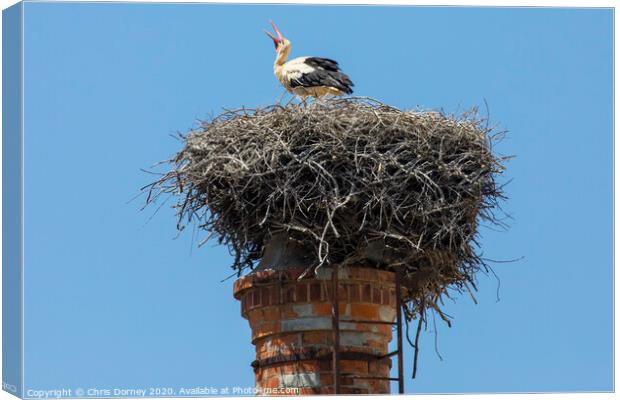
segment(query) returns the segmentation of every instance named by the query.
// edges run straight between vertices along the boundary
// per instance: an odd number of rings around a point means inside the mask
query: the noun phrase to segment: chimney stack
[[[364,267],[339,267],[337,277],[332,277],[333,267],[319,268],[316,275],[298,280],[305,269],[267,270],[258,270],[237,280],[234,285],[234,297],[241,301],[241,315],[249,321],[256,352],[256,360],[252,363],[258,394],[272,395],[333,394],[337,391],[334,378],[334,364],[340,371],[339,394],[389,394],[391,361],[388,348],[396,315],[395,273]],[[337,287],[338,298],[333,303],[333,287]],[[340,342],[334,359],[335,342]],[[335,323],[339,318],[339,329],[334,329]]]

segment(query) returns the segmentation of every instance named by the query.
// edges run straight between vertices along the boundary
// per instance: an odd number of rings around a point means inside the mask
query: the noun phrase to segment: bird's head
[[[290,43],[287,39],[283,37],[276,25],[271,21],[270,22],[277,36],[274,35],[265,29],[265,33],[271,38],[274,43],[277,53],[288,50],[290,47]]]

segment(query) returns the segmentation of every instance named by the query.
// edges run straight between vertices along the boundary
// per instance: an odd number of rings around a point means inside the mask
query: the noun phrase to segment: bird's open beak
[[[276,47],[276,49],[279,44],[279,39],[277,38],[268,31],[266,30],[263,31],[273,40],[273,41]]]
[[[282,35],[275,24],[271,21],[270,22],[274,30],[277,35],[277,37],[275,36],[271,33],[266,30],[263,31],[273,40],[273,41],[277,49],[279,45],[283,42],[284,39]]]

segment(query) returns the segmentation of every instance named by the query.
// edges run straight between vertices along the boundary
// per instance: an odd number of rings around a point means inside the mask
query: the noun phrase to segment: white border
[[[382,2],[367,0],[339,0],[335,1],[321,0],[308,1],[290,0],[272,0],[268,1],[254,0],[248,0],[237,2],[229,0],[211,1],[186,0],[180,1],[173,1],[157,2],[158,3],[190,3],[249,4],[304,4],[327,5],[331,4],[344,5],[378,5],[407,6],[411,5],[428,6],[524,7],[572,7],[593,8],[598,7],[615,8],[616,2],[612,1],[569,1],[547,0],[542,1],[528,0],[517,1],[509,0],[501,2],[484,0],[455,0],[439,2],[426,1],[420,2],[404,0],[393,0]],[[458,395],[458,399],[471,400],[490,397],[494,399],[518,399],[525,396],[529,399],[607,399],[616,397],[614,393],[570,393],[536,394],[514,393],[516,394],[476,394]],[[617,40],[614,15],[614,91],[613,96],[614,113],[613,117],[614,125],[614,172],[613,176],[614,182],[613,188],[614,194],[614,268],[617,262],[615,249],[618,245],[618,239],[615,234],[617,200],[615,194],[615,179],[617,175],[615,156],[618,149],[618,144],[615,138],[616,125],[615,76],[618,71],[615,61],[615,51]],[[23,134],[25,128],[24,95],[24,30],[24,8],[22,3],[22,80],[21,84],[22,100],[22,117],[21,126]],[[615,328],[615,316],[616,304],[615,289],[618,279],[613,268],[614,290],[613,294],[614,304],[614,384],[617,379],[617,369],[615,368],[616,352],[615,342],[618,334]],[[22,345],[21,352],[23,361],[24,351],[23,331],[24,327],[24,268],[22,268]],[[128,3],[151,3],[146,0],[122,1],[77,1],[63,0],[57,2]],[[451,399],[456,395],[415,395],[415,398],[423,400]],[[24,197],[24,176],[25,156],[24,135],[22,134],[22,206]],[[21,216],[22,232],[22,264],[24,261],[24,212]],[[14,0],[0,0],[0,7],[4,9],[18,2]],[[5,392],[0,392],[0,400],[16,398]],[[25,370],[22,362],[22,390],[25,390]],[[387,399],[392,396],[372,396],[378,399]],[[0,44],[2,39],[2,23],[0,18]],[[353,398],[353,396],[338,396],[342,398]],[[2,145],[0,140],[0,161]],[[53,2],[48,0],[41,0],[41,2]],[[0,174],[3,167],[0,162]],[[0,223],[2,223],[2,217],[0,212]],[[0,109],[3,102],[0,98]],[[0,207],[3,202],[0,196]],[[0,256],[2,247],[0,240]],[[0,69],[2,63],[0,54]],[[2,87],[0,82],[0,92]],[[0,329],[2,323],[0,319]]]

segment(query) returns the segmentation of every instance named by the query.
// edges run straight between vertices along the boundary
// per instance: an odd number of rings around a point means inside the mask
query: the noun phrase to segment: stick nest
[[[494,135],[475,111],[456,116],[435,112],[403,111],[368,98],[322,99],[307,106],[293,104],[227,111],[183,137],[184,147],[170,163],[171,169],[145,189],[149,194],[147,204],[167,193],[177,196],[178,229],[183,229],[184,223],[196,219],[200,226],[229,247],[234,257],[233,267],[240,275],[243,270],[256,268],[271,238],[284,234],[308,260],[308,272],[329,264],[370,266],[391,270],[401,267],[408,292],[409,318],[430,306],[444,316],[437,304],[450,287],[471,292],[470,285],[475,289],[475,273],[487,267],[477,250],[477,227],[482,220],[499,223],[495,215],[502,192],[496,181],[502,171],[505,158],[494,155],[492,148]]]

